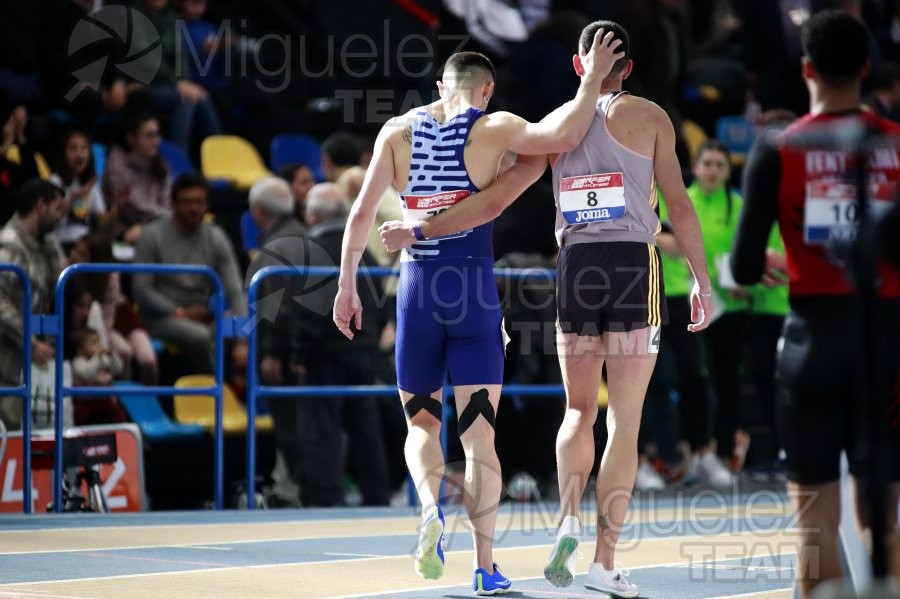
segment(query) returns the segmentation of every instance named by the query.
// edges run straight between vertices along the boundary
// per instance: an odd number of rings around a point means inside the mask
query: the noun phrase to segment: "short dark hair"
[[[727,163],[731,166],[731,156],[729,148],[720,140],[714,138],[710,138],[705,140],[698,146],[696,155],[697,159],[706,151],[717,151],[723,154],[726,158]]]
[[[478,52],[468,51],[454,53],[446,62],[441,72],[441,77],[448,71],[453,71],[459,73],[471,73],[476,70],[480,70],[490,75],[491,81],[496,81],[496,72],[492,63],[488,57]]]
[[[588,52],[593,44],[593,40],[598,30],[601,29],[614,32],[614,39],[621,40],[621,44],[616,50],[620,52],[624,52],[624,56],[616,62],[610,72],[611,75],[618,75],[625,69],[627,62],[630,58],[630,42],[628,34],[624,27],[615,22],[607,20],[599,20],[593,22],[583,29],[579,38],[579,47],[580,53],[584,54]]]
[[[172,185],[171,194],[171,198],[173,202],[177,199],[180,192],[186,189],[201,187],[208,190],[208,182],[203,176],[195,173],[184,173],[175,179]]]
[[[826,84],[836,87],[844,87],[858,82],[861,70],[869,58],[870,49],[869,30],[861,20],[844,11],[834,10],[826,10],[813,15],[804,25],[802,31],[802,41],[804,53]]]
[[[337,167],[355,166],[359,165],[361,156],[362,146],[360,139],[354,134],[344,131],[338,131],[328,136],[323,142],[321,146],[321,152],[329,157],[332,163]]]
[[[14,200],[17,214],[21,219],[31,214],[39,201],[43,201],[48,204],[57,199],[62,199],[63,195],[63,191],[53,183],[37,178],[26,181],[15,193]]]

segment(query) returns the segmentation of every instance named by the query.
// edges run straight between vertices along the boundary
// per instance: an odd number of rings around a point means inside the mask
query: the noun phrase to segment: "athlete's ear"
[[[491,81],[491,82],[486,83],[482,91],[482,98],[485,104],[491,99],[495,88],[495,82]]]
[[[580,55],[576,54],[572,58],[574,70],[575,70],[576,74],[580,77],[584,75],[584,69],[580,59]]]
[[[624,80],[628,78],[632,72],[633,68],[633,64],[634,64],[632,59],[628,59],[622,73],[622,79]]]
[[[438,80],[437,82],[437,86],[439,94],[439,97],[443,98],[445,94],[445,87],[442,81]]]

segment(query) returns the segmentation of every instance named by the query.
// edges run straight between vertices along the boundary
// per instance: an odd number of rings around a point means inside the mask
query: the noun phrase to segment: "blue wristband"
[[[422,221],[419,221],[414,224],[412,228],[415,238],[419,241],[426,241],[427,239],[421,230],[421,225]]]

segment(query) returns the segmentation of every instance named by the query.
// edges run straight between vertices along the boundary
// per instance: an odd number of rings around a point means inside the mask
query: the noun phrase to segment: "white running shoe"
[[[592,563],[590,567],[584,584],[585,588],[605,593],[613,597],[630,599],[638,597],[639,591],[637,586],[627,581],[626,576],[627,572],[617,569],[607,571],[600,563]]]
[[[708,485],[714,487],[730,487],[733,483],[733,475],[712,451],[708,451],[695,455],[689,472],[687,478],[691,483],[696,484]]]
[[[581,528],[579,519],[574,516],[566,516],[557,531],[555,544],[544,568],[544,576],[551,585],[558,587],[568,587],[574,579],[574,564],[576,557],[576,551],[580,541]]]
[[[666,486],[665,482],[648,461],[641,463],[637,470],[634,486],[635,490],[644,491],[663,490]]]

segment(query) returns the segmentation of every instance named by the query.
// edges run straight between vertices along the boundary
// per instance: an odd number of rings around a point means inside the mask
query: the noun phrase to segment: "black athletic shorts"
[[[574,333],[585,336],[597,336],[604,331],[623,332],[654,326],[658,327],[668,323],[668,314],[661,268],[657,247],[651,244],[632,242],[599,242],[568,245],[562,248],[557,265],[558,283],[557,301],[559,326],[563,333]]]
[[[810,486],[839,480],[839,460],[841,451],[846,449],[852,473],[856,476],[865,474],[866,464],[858,451],[859,421],[862,403],[858,389],[859,376],[856,360],[860,355],[858,333],[852,299],[840,297],[792,299],[790,312],[785,321],[776,371],[777,423],[781,445],[786,451],[786,466],[789,480]],[[877,378],[866,378],[879,404],[876,411],[887,445],[879,453],[892,462],[890,466],[891,481],[900,481],[900,346],[896,343],[900,327],[900,300],[880,300],[874,317],[877,335],[872,356]]]

